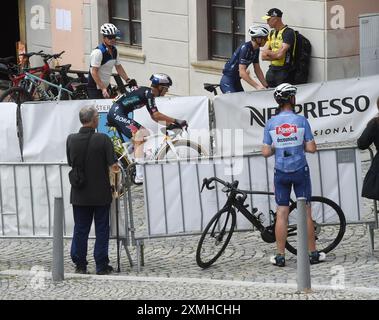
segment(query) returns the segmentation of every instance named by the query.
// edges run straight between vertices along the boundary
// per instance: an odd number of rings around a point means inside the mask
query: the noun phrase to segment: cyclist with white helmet
[[[162,97],[167,93],[169,88],[172,84],[172,80],[167,74],[161,73],[157,73],[150,76],[151,86],[149,87],[141,86],[135,90],[124,94],[116,98],[108,113],[107,118],[109,125],[114,126],[120,130],[125,136],[132,140],[134,147],[134,155],[137,162],[143,162],[144,158],[143,144],[145,137],[149,136],[149,131],[133,119],[130,113],[145,106],[151,117],[156,122],[163,122],[167,125],[174,123],[183,128],[188,126],[187,121],[175,119],[159,112],[155,101],[155,97]],[[137,164],[135,183],[143,183],[143,170],[141,166]]]
[[[262,153],[265,158],[275,154],[274,184],[275,198],[277,205],[275,232],[277,248],[277,254],[270,259],[271,263],[281,267],[285,266],[285,245],[287,237],[287,230],[289,210],[290,194],[293,185],[296,197],[303,197],[307,199],[307,204],[308,246],[311,264],[317,263],[325,259],[325,253],[316,251],[314,227],[311,214],[311,208],[309,204],[311,197],[311,185],[310,172],[304,152],[315,153],[317,148],[309,123],[305,117],[300,115],[295,114],[294,109],[296,102],[296,97],[297,88],[289,83],[284,83],[275,88],[274,94],[274,98],[279,105],[278,108],[279,113],[267,121],[264,131],[264,135]]]
[[[220,84],[221,91],[224,93],[239,92],[244,91],[241,82],[241,78],[256,89],[264,89],[268,86],[259,63],[259,58],[260,48],[265,45],[269,31],[265,26],[251,26],[248,31],[251,38],[251,40],[243,44],[234,52],[232,56],[225,65]],[[249,74],[248,67],[253,63],[254,71],[260,83],[252,79]]]
[[[106,23],[101,26],[100,31],[103,37],[102,43],[92,51],[90,58],[90,66],[88,84],[87,86],[88,90],[88,95],[90,99],[96,99],[109,98],[110,96],[108,90],[113,67],[115,67],[118,74],[128,83],[130,79],[119,61],[119,57],[117,49],[115,46],[116,40],[119,37],[120,33],[116,26],[110,23]]]

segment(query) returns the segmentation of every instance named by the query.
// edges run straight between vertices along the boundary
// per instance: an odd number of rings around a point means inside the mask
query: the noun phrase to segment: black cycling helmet
[[[276,87],[274,93],[274,97],[276,101],[279,105],[281,105],[285,103],[290,103],[291,101],[291,97],[296,95],[297,91],[297,88],[294,86],[288,83],[283,83]]]
[[[172,86],[172,81],[170,77],[166,74],[162,73],[157,73],[152,75],[151,74],[150,81],[152,82],[151,84],[155,86],[159,85],[168,87]]]

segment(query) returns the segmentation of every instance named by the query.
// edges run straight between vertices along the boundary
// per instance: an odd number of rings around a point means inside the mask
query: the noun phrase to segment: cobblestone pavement
[[[52,240],[44,239],[0,239],[0,299],[158,299],[167,300],[198,299],[202,300],[213,299],[232,300],[265,299],[285,300],[342,299],[354,300],[365,299],[379,299],[379,251],[375,249],[373,255],[369,254],[367,228],[363,225],[348,225],[344,238],[340,245],[327,256],[326,262],[311,266],[312,292],[307,294],[297,293],[296,276],[296,257],[288,252],[286,268],[276,268],[269,263],[269,257],[275,250],[275,244],[263,243],[258,232],[242,232],[234,234],[230,244],[218,261],[208,269],[203,270],[197,266],[195,259],[196,248],[199,236],[193,236],[145,240],[145,264],[139,273],[136,267],[136,250],[134,246],[127,247],[135,265],[130,266],[125,250],[121,250],[121,273],[108,276],[96,276],[92,256],[94,240],[89,241],[89,275],[76,275],[69,256],[71,240],[67,239],[64,244],[65,280],[61,282],[52,282],[51,277],[52,255]],[[135,187],[133,193],[136,233],[141,233],[144,225],[142,187]],[[112,265],[116,267],[116,243],[111,239],[110,248],[110,258]],[[377,231],[374,235],[374,241],[378,245],[379,237]],[[364,205],[368,210],[372,203],[365,201]]]

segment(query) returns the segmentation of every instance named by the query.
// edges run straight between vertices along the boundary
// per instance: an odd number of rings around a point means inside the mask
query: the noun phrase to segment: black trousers
[[[288,83],[292,84],[293,80],[293,78],[292,73],[289,68],[277,69],[270,66],[266,74],[266,80],[270,88],[274,88],[283,83]]]
[[[90,99],[104,99],[103,95],[101,90],[97,89],[98,88],[87,87],[88,97]]]

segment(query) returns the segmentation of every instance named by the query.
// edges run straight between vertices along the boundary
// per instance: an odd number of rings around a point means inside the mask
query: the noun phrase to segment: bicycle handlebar
[[[221,190],[225,193],[227,193],[233,190],[236,193],[234,194],[238,194],[242,195],[242,199],[241,197],[237,197],[237,200],[241,201],[243,204],[247,197],[247,191],[238,189],[237,186],[238,188],[239,181],[235,180],[231,183],[227,182],[216,177],[213,177],[208,179],[206,178],[203,179],[203,183],[201,189],[201,193],[203,190],[205,186],[208,190],[211,190],[215,188],[215,186],[210,186],[210,184],[214,181],[218,182],[224,185],[226,187]]]
[[[215,186],[210,186],[210,184],[214,181],[218,182],[222,184],[229,189],[236,188],[237,188],[238,184],[238,181],[236,180],[231,183],[227,182],[216,177],[211,177],[213,178],[204,178],[201,190],[201,192],[204,188],[205,187],[209,190],[211,190],[215,188]]]
[[[56,59],[60,58],[63,53],[65,53],[65,51],[63,51],[57,54],[49,54],[41,52],[38,53],[38,55],[40,55],[43,59],[45,62],[52,58]]]
[[[43,54],[43,50],[38,51],[40,52],[33,52],[25,53],[21,53],[20,56],[24,56],[28,58],[29,58],[35,55],[39,55]]]

